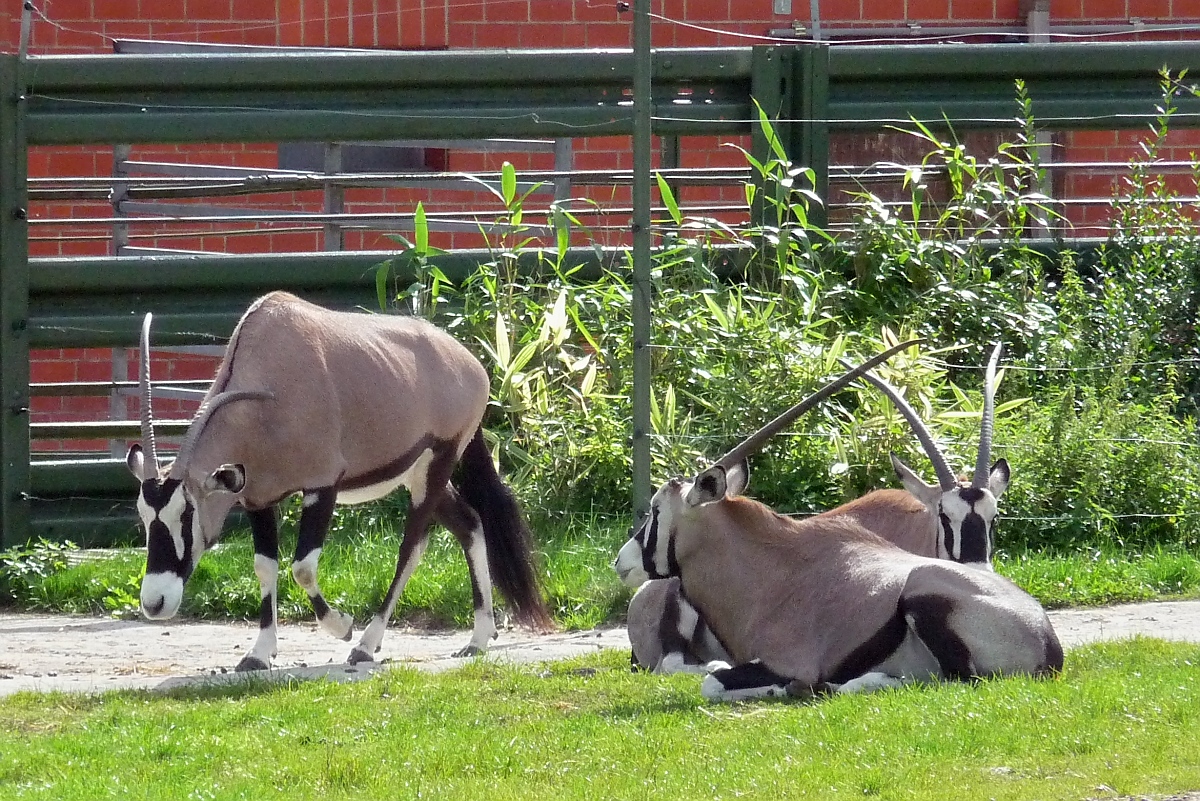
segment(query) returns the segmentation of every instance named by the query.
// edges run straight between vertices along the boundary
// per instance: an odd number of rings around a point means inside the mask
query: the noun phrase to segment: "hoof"
[[[452,654],[452,657],[456,658],[467,657],[472,657],[484,654],[487,650],[469,643],[468,645]]]
[[[247,655],[241,660],[235,668],[235,672],[243,672],[268,670],[271,666],[257,657],[251,655]]]
[[[328,634],[340,640],[348,642],[353,638],[354,630],[354,619],[352,615],[331,610],[323,617],[318,617],[319,627]]]
[[[365,662],[370,662],[374,661],[373,656],[367,653],[360,648],[354,648],[350,653],[346,661],[351,665],[356,665]]]

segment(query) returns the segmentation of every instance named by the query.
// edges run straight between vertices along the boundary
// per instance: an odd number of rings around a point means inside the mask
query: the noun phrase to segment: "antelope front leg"
[[[467,645],[454,653],[454,657],[474,656],[485,652],[490,641],[498,636],[494,614],[492,588],[486,544],[479,516],[452,486],[447,486],[446,493],[439,505],[435,516],[438,522],[452,532],[464,550],[471,580],[474,612],[474,623],[472,636]]]
[[[277,611],[276,596],[278,576],[278,534],[275,507],[269,507],[264,509],[248,511],[255,550],[254,570],[260,584],[261,598],[260,604],[259,635],[254,645],[234,669],[239,672],[270,669],[272,659],[277,655]]]
[[[715,662],[710,664],[711,671],[702,682],[701,691],[704,698],[714,701],[736,701],[766,697],[783,697],[788,695],[788,687],[792,680],[774,672],[758,659],[731,667],[722,662]]]
[[[332,516],[337,493],[332,486],[304,493],[295,557],[292,567],[292,574],[295,581],[307,594],[321,628],[338,639],[349,641],[353,633],[353,617],[330,607],[320,590],[317,577],[319,558]]]

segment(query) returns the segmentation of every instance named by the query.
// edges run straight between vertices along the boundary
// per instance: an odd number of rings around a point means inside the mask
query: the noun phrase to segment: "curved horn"
[[[150,333],[152,314],[148,312],[144,318],[141,330],[139,384],[141,400],[141,444],[145,459],[143,481],[155,477],[158,472],[158,462],[153,427],[152,404],[152,396],[150,378]]]
[[[866,372],[861,376],[886,395],[899,412],[905,417],[928,457],[932,463],[942,491],[946,491],[956,488],[958,484],[953,472],[950,468],[944,455],[935,443],[931,433],[912,407],[893,387],[881,378],[870,372]]]
[[[885,361],[898,352],[921,342],[921,339],[912,339],[893,346],[856,367],[852,368],[784,412],[750,436],[719,459],[713,465],[731,468],[762,448],[768,440],[824,399],[839,391],[865,372]]]
[[[214,413],[223,406],[231,402],[250,399],[267,400],[275,398],[274,393],[262,390],[225,391],[210,399],[201,406],[188,429],[186,436],[171,468],[174,474],[176,466],[181,467],[185,466],[190,458],[200,435]]]
[[[972,483],[972,487],[979,488],[987,487],[994,417],[994,402],[995,376],[1002,348],[1002,343],[997,343],[989,360],[985,376],[984,393],[984,404],[981,421],[979,449]]]

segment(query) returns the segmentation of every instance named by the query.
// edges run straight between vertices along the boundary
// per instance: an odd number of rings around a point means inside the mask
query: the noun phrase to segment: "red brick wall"
[[[52,21],[36,20],[30,50],[35,53],[111,52],[113,38],[282,46],[340,46],[425,49],[468,48],[627,47],[632,15],[619,12],[616,0],[200,0],[34,0]],[[791,16],[775,16],[772,0],[653,0],[655,46],[721,46],[753,44],[771,30],[810,24],[807,0],[793,0]],[[820,0],[823,32],[884,30],[919,22],[925,34],[940,26],[1022,26],[1021,0]],[[240,252],[316,250],[321,244],[319,231],[302,225],[258,226],[255,236],[233,234],[256,225],[134,225],[134,244],[200,250]],[[1050,0],[1051,21],[1056,24],[1110,22],[1200,22],[1198,0]],[[421,199],[429,211],[498,210],[498,203],[486,192],[391,189],[348,191],[346,212],[408,211]],[[276,147],[270,143],[223,146],[137,146],[133,159],[277,167]],[[30,152],[29,176],[100,176],[112,174],[112,151],[106,147],[43,147]],[[100,255],[109,252],[111,231],[107,225],[42,226],[31,225],[32,255]],[[112,376],[109,351],[83,350],[34,353],[33,381],[103,380]],[[1059,161],[1125,161],[1136,153],[1142,130],[1062,134]],[[575,167],[603,170],[631,167],[631,143],[626,136],[575,140]],[[480,153],[451,151],[447,169],[473,172],[497,170],[506,159],[522,170],[553,168],[550,153]],[[682,166],[741,166],[741,155],[715,137],[686,137],[682,144]],[[94,419],[107,416],[108,399],[39,399],[34,402],[35,419]],[[835,140],[833,152],[848,164],[899,158],[908,146],[895,140]],[[31,220],[99,218],[112,214],[107,202],[32,203]],[[1109,173],[1076,171],[1059,178],[1057,187],[1064,195],[1108,197],[1116,178]],[[155,360],[155,378],[196,378],[211,375],[212,359],[182,356]],[[270,209],[321,210],[319,192],[248,197],[231,203]],[[604,244],[623,242],[627,216],[591,214],[584,219]],[[21,3],[11,0],[0,9],[0,49],[17,49]],[[686,187],[682,199],[692,203],[739,202],[741,188]],[[576,191],[602,209],[628,207],[629,189],[600,187]],[[1081,234],[1096,234],[1107,221],[1107,208],[1096,206],[1070,210]],[[1177,130],[1162,157],[1179,159],[1200,148],[1200,134]],[[392,245],[384,234],[349,232],[347,248],[386,248]],[[442,233],[433,238],[438,247],[478,246],[478,236]],[[103,447],[103,443],[40,443],[38,447]],[[531,206],[545,206],[546,196],[534,196]],[[178,415],[189,411],[175,403]]]

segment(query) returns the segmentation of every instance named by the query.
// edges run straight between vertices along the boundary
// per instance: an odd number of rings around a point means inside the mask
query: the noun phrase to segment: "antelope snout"
[[[625,585],[634,588],[640,587],[649,577],[644,569],[640,545],[635,540],[629,540],[620,550],[612,565],[613,569]]]
[[[172,618],[177,612],[182,601],[184,582],[179,576],[169,573],[148,573],[143,580],[140,597],[142,614],[149,620],[163,620]]]

